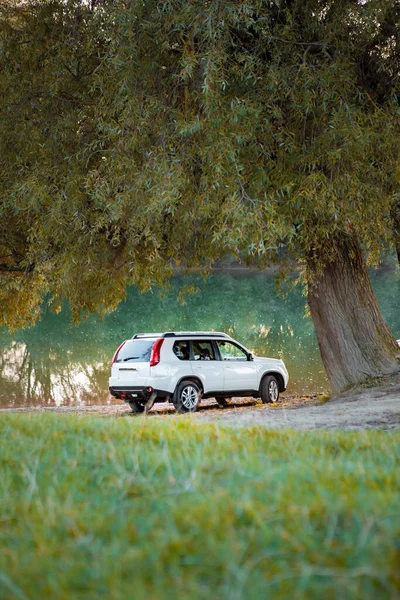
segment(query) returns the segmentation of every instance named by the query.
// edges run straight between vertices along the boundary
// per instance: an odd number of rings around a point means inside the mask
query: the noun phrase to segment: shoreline
[[[280,408],[296,408],[313,403],[320,403],[320,398],[328,396],[326,394],[314,392],[307,394],[298,394],[294,393],[282,394],[277,404],[267,404],[263,405],[259,399],[243,397],[234,398],[229,404],[224,407],[219,407],[217,403],[214,399],[210,399],[202,400],[197,413],[210,410],[225,411],[261,406],[272,409]],[[58,405],[36,405],[0,407],[0,413],[13,412],[39,412],[90,413],[109,414],[111,417],[115,411],[115,417],[126,411],[130,413],[130,408],[128,404],[122,401],[112,399],[109,404],[96,404],[86,405],[80,404]],[[175,414],[175,410],[172,403],[163,403],[155,403],[148,416],[155,414],[161,415],[168,414]]]
[[[143,420],[148,418],[153,419],[169,418],[189,419],[196,423],[237,428],[260,427],[268,430],[289,429],[303,431],[328,430],[362,431],[371,430],[394,431],[400,429],[400,372],[394,376],[385,377],[376,382],[371,382],[349,390],[339,397],[330,398],[325,394],[318,393],[305,395],[283,394],[277,404],[264,404],[251,398],[237,398],[225,407],[219,407],[213,399],[203,400],[197,412],[186,415],[180,415],[176,413],[172,404],[159,403],[154,406],[147,417],[132,413],[129,406],[124,403],[104,405],[78,406],[0,408],[0,414],[28,414],[41,413],[68,414],[82,416],[98,416],[104,418],[130,418]]]

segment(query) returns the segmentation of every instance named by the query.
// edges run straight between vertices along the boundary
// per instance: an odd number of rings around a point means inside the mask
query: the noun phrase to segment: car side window
[[[194,360],[216,360],[214,349],[212,342],[204,341],[193,341],[192,346],[193,344],[193,356]]]
[[[217,343],[223,361],[247,361],[248,357],[247,353],[242,349],[230,342],[226,341],[218,341]]]
[[[189,343],[188,341],[176,341],[173,346],[173,351],[176,356],[181,360],[189,360],[190,356],[190,352]]]

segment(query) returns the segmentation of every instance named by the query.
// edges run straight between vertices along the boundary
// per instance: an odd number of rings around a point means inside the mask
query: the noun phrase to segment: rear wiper
[[[121,361],[118,362],[124,362],[130,360],[137,359],[141,358],[138,356],[134,356],[125,358]]]

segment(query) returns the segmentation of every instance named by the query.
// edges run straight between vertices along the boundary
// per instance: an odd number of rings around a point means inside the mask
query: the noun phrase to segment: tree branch
[[[35,266],[34,262],[25,267],[14,265],[13,265],[6,263],[0,263],[0,272],[11,272],[22,273],[26,274],[30,273],[34,270]]]
[[[295,45],[308,48],[312,47],[321,48],[332,47],[332,45],[327,42],[300,42],[288,40],[281,38],[273,36],[269,36],[269,40],[277,41],[280,42],[288,44]]]

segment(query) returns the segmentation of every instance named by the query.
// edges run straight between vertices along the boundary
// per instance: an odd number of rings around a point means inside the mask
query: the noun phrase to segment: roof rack
[[[193,336],[212,337],[216,337],[214,336],[223,337],[231,337],[226,334],[222,332],[198,331],[181,331],[177,332],[167,332],[162,335],[166,338],[171,337]]]
[[[137,333],[133,335],[131,339],[146,338],[151,338],[155,337],[155,338],[159,337],[163,337],[163,334],[161,333]]]
[[[138,333],[133,335],[131,339],[146,338],[153,338],[157,337],[166,338],[188,336],[215,337],[221,337],[230,338],[230,336],[224,332],[196,331],[181,331],[177,332],[153,333]]]

